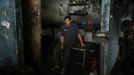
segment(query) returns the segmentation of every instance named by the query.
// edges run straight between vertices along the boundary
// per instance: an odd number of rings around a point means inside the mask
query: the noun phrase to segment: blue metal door
[[[16,19],[15,4],[15,0],[0,0],[0,65],[16,65],[17,63],[17,40],[16,25]]]

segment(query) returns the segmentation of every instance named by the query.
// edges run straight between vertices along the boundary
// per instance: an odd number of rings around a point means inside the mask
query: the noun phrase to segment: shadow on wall
[[[53,22],[57,23],[58,21],[58,23],[63,21],[64,16],[67,15],[67,10],[68,0],[61,0],[63,1],[59,0],[55,0],[51,1],[53,0],[45,1],[47,0],[42,0],[42,20],[45,21],[45,24],[51,24]]]

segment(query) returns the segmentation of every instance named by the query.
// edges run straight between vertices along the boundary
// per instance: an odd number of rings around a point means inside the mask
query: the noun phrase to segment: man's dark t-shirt
[[[64,36],[64,43],[65,45],[73,43],[77,34],[79,33],[79,29],[75,24],[71,24],[73,25],[67,26],[65,25],[61,27],[61,36]]]

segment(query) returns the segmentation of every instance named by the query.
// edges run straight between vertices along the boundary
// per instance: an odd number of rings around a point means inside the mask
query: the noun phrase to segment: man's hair
[[[64,20],[67,19],[71,20],[71,17],[68,15],[64,17]]]

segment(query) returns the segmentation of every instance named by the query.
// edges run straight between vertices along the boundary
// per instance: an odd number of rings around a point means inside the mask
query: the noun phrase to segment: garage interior
[[[134,69],[134,64],[133,60],[134,52],[134,13],[134,0],[1,0],[0,3],[0,37],[1,35],[0,44],[0,75],[12,75],[10,74],[19,75],[60,75],[59,70],[52,72],[51,70],[53,62],[52,53],[55,47],[59,40],[60,34],[60,26],[64,25],[63,20],[66,15],[70,15],[72,17],[73,21],[79,28],[85,44],[84,48],[81,47],[77,38],[75,41],[70,55],[69,62],[65,75],[133,75]]]

